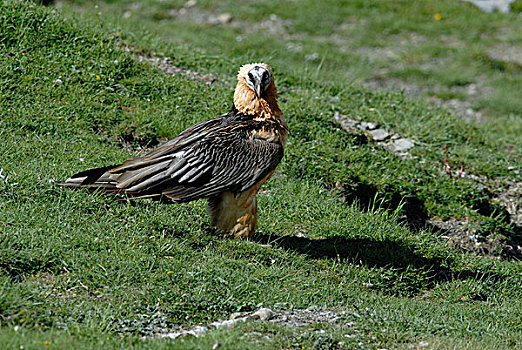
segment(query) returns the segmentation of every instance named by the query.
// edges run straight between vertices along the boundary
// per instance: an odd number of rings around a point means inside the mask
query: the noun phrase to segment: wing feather
[[[170,160],[167,160],[160,163],[150,165],[146,165],[145,167],[134,170],[130,170],[126,171],[120,175],[113,175],[114,179],[117,183],[117,188],[126,188],[132,185],[148,178],[152,175],[156,174],[161,171],[165,170]]]
[[[229,114],[192,126],[170,141],[142,157],[130,159],[117,167],[103,168],[95,173],[83,172],[72,177],[68,182],[71,187],[91,183],[93,187],[99,186],[115,192],[126,192],[135,197],[147,197],[163,195],[176,202],[184,202],[212,196],[224,191],[241,192],[251,187],[275,169],[283,157],[283,146],[279,143],[275,143],[253,137],[251,132],[255,129],[265,127],[258,122],[244,116],[235,118]],[[91,174],[101,174],[98,180],[92,179]]]

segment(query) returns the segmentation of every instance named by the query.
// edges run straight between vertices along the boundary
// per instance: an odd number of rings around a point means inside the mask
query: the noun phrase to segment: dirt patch
[[[230,24],[233,20],[233,16],[228,13],[221,13],[205,11],[198,9],[196,1],[188,1],[184,6],[178,9],[176,8],[169,10],[168,14],[170,18],[177,21],[190,22],[195,22],[199,24],[214,25],[219,25]]]
[[[483,111],[474,110],[470,101],[453,98],[454,99],[444,99],[433,96],[442,92],[441,88],[436,86],[424,86],[392,78],[378,78],[365,81],[363,84],[369,89],[376,90],[382,89],[395,92],[402,91],[407,95],[415,97],[420,97],[424,98],[440,107],[449,109],[459,116],[467,120],[478,121],[482,121]],[[462,93],[471,98],[476,98],[488,95],[489,91],[480,84],[469,84],[464,87],[454,88],[456,93]]]
[[[507,223],[511,224],[511,232],[505,236],[499,235],[484,235],[469,221],[452,218],[443,221],[437,218],[431,218],[426,221],[440,232],[440,238],[446,241],[448,245],[485,256],[498,259],[503,258],[522,260],[522,205],[522,183],[510,181],[508,185],[507,189],[500,183],[492,185],[497,187],[496,194],[491,193],[488,198],[477,202],[471,209],[476,210],[486,217],[490,217],[494,215],[502,215]]]
[[[26,282],[30,284],[35,289],[40,289],[46,291],[46,293],[64,301],[76,301],[80,299],[85,299],[106,300],[108,299],[102,290],[94,290],[86,285],[79,279],[68,274],[55,274],[48,272],[41,272],[37,274],[26,277]],[[69,283],[65,289],[64,285],[64,280],[69,280]]]
[[[490,237],[485,237],[479,234],[476,229],[470,227],[470,223],[464,220],[450,219],[444,221],[434,218],[427,221],[432,225],[438,228],[440,233],[439,238],[445,241],[449,246],[484,256],[496,259],[507,258],[513,258],[518,260],[522,260],[522,241],[521,237],[517,235],[507,238],[502,238],[498,236]]]
[[[509,45],[503,44],[505,45],[500,45],[488,51],[488,55],[491,59],[496,60],[507,63],[510,63],[515,65],[522,69],[522,47],[520,46]]]
[[[511,222],[522,228],[522,183],[514,181],[509,181],[507,189],[499,194],[497,198],[501,205],[506,208],[510,216]]]
[[[197,3],[194,1],[188,1],[183,8],[175,9],[171,9],[169,12],[170,17],[174,20],[182,22],[197,22],[195,23],[215,26],[220,25],[227,25],[233,28],[240,29],[249,33],[262,31],[267,33],[281,35],[287,35],[292,25],[292,21],[289,19],[283,19],[274,14],[270,14],[266,19],[255,23],[249,24],[233,17],[230,13],[224,12],[220,13],[202,10],[197,7]]]
[[[169,75],[182,75],[190,79],[203,82],[209,85],[217,81],[217,77],[212,74],[202,74],[183,67],[176,66],[169,57],[160,56],[153,52],[144,52],[135,47],[124,42],[114,35],[115,45],[116,49],[127,52],[140,62],[145,62],[155,66],[166,74]]]
[[[181,75],[193,80],[201,81],[209,85],[213,83],[218,79],[212,74],[201,74],[185,68],[176,66],[174,65],[169,57],[160,57],[153,53],[148,54],[148,55],[135,52],[132,54],[141,62],[147,62],[157,67],[164,72],[169,75]]]

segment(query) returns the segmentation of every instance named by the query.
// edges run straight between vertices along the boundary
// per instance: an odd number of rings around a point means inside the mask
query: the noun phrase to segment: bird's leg
[[[225,192],[219,195],[209,198],[208,203],[208,211],[211,216],[211,224],[216,227],[221,234],[233,236],[235,238],[247,238],[252,237],[257,225],[257,203],[256,196],[259,186],[253,186],[255,187],[239,194],[235,194],[231,192]]]

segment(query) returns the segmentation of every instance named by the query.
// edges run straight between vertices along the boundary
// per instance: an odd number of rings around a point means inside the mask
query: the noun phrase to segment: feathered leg
[[[213,226],[217,227],[221,234],[231,235],[235,238],[249,238],[253,236],[257,226],[257,194],[262,185],[272,176],[273,171],[255,185],[247,190],[238,194],[233,193],[228,191],[208,199],[208,204],[207,211],[211,217],[211,222]]]
[[[257,198],[256,200],[257,188],[254,192],[252,189],[236,195],[231,192],[225,192],[219,195],[209,198],[208,203],[208,211],[211,216],[211,224],[216,227],[221,234],[226,235],[230,235],[236,238],[247,238],[252,237],[257,225]]]

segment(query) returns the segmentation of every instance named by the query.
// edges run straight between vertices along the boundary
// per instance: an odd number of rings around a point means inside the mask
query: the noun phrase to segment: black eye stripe
[[[253,82],[257,79],[259,79],[266,85],[270,82],[272,78],[270,72],[260,67],[254,67],[251,71],[247,73],[247,77],[244,79]]]

